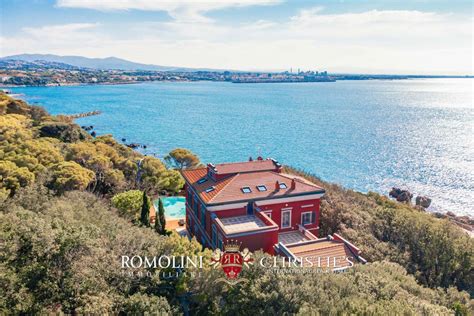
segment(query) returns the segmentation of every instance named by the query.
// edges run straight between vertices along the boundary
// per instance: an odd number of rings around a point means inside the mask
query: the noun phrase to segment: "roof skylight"
[[[286,189],[287,187],[287,185],[286,184],[281,182],[280,184],[279,182],[279,188],[282,189]]]
[[[251,187],[242,187],[241,189],[243,193],[250,193],[253,191],[249,188]]]
[[[207,177],[204,177],[200,179],[196,182],[199,184],[201,184],[207,181]]]
[[[267,189],[265,185],[258,185],[257,187],[258,191],[263,192],[263,191],[267,191]]]
[[[211,192],[215,190],[215,187],[213,186],[210,187],[205,190],[205,193],[207,193]]]

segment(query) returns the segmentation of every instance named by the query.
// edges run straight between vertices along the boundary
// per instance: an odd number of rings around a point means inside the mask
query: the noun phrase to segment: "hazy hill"
[[[40,61],[38,60],[66,64],[84,68],[105,69],[135,70],[153,70],[157,71],[190,70],[185,68],[164,66],[137,63],[115,57],[99,58],[91,58],[79,56],[62,56],[50,54],[21,54],[17,55],[13,55],[0,58],[0,60],[20,60],[29,62]]]
[[[65,70],[82,70],[86,68],[84,68],[58,62],[53,62],[41,60],[30,61],[9,59],[0,59],[0,69],[13,70],[22,70],[26,71],[33,70],[37,71],[40,70],[58,69]]]

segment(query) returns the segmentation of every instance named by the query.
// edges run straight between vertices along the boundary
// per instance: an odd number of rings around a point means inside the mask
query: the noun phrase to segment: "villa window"
[[[206,219],[206,215],[205,217],[206,210],[204,206],[205,205],[201,205],[201,216],[200,220],[203,227],[205,227],[206,223],[205,225]]]
[[[279,183],[279,188],[282,189],[286,189],[287,187],[288,186],[284,183]]]
[[[191,207],[192,200],[192,196],[190,191],[187,191],[186,194],[186,198],[187,204]]]
[[[197,217],[198,217],[198,213],[199,209],[198,205],[198,201],[196,197],[194,197],[193,205],[193,209],[196,216]]]
[[[291,225],[291,210],[286,210],[288,211],[282,211],[281,224],[281,228],[289,228]]]
[[[258,191],[263,192],[263,191],[267,191],[267,189],[265,185],[258,185],[257,187]]]
[[[224,250],[223,244],[223,240],[221,239],[223,239],[221,234],[219,234],[218,237],[218,248],[222,250]]]
[[[213,223],[212,228],[212,245],[215,249],[217,246],[217,232],[216,227]]]
[[[301,221],[302,225],[307,225],[312,224],[312,212],[305,212],[301,214]]]
[[[248,194],[246,193],[250,193],[253,191],[249,188],[251,187],[242,187],[241,189],[243,193]]]

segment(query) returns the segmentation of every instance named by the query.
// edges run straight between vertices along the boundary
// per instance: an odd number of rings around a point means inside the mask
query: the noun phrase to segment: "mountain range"
[[[60,63],[82,68],[88,68],[104,70],[106,69],[131,70],[142,70],[165,71],[186,71],[209,70],[207,69],[196,69],[179,67],[165,66],[138,63],[115,57],[99,58],[91,58],[79,56],[62,56],[50,54],[19,54],[17,55],[13,55],[0,58],[0,60],[17,60],[29,62],[44,61],[56,63]]]

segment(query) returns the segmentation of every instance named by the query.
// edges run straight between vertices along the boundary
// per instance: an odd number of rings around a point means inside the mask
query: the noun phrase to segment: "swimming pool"
[[[185,197],[164,197],[160,198],[162,199],[165,211],[165,217],[171,219],[176,219],[185,218]],[[158,199],[154,201],[155,209],[158,210]]]

